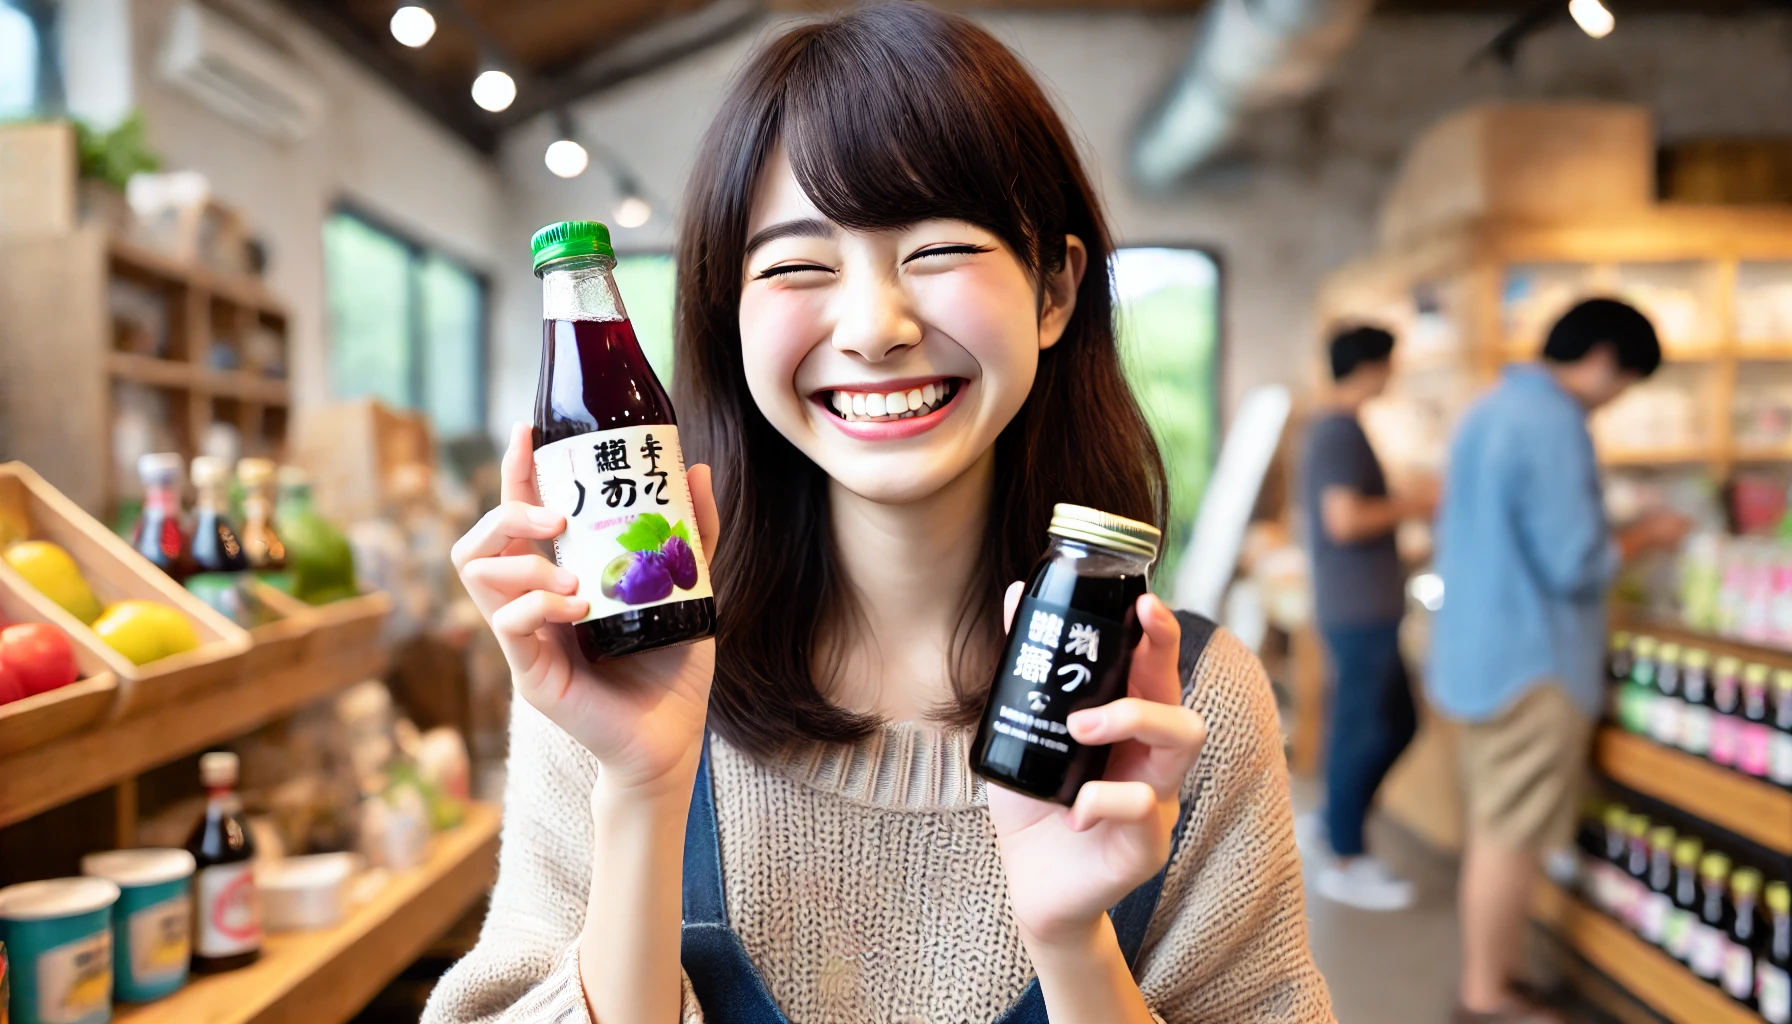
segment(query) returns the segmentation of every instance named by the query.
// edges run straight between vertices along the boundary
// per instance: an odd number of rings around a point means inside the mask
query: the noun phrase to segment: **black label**
[[[1121,623],[1056,604],[1026,597],[1018,606],[989,711],[989,727],[995,735],[1027,744],[1038,753],[1068,761],[1081,746],[1071,739],[1064,721],[1074,711],[1107,703],[1126,694],[1126,680],[1118,677],[1130,660],[1125,657],[1126,633]]]

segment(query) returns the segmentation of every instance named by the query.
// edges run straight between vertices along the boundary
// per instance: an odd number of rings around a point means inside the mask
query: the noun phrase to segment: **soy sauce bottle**
[[[1767,917],[1764,946],[1757,964],[1756,996],[1758,1013],[1770,1024],[1792,1024],[1792,890],[1783,880],[1766,884],[1764,895]]]
[[[1670,746],[1677,744],[1685,705],[1681,692],[1682,667],[1680,645],[1673,643],[1663,643],[1659,649],[1656,676],[1657,695],[1652,704],[1648,724],[1648,734],[1655,742]]]
[[[146,453],[138,459],[138,473],[144,489],[144,503],[142,513],[133,530],[132,547],[177,582],[184,582],[195,570],[187,534],[182,522],[181,488],[183,461],[181,455],[175,452]]]
[[[1107,746],[1083,746],[1070,737],[1065,721],[1073,711],[1105,704],[1126,695],[1131,656],[1142,635],[1135,604],[1148,588],[1147,574],[1162,536],[1156,527],[1083,506],[1057,504],[1048,530],[1054,539],[1030,575],[1014,617],[973,748],[972,764],[989,781],[1040,798],[1072,805],[1083,782],[1101,779],[1110,753]]]
[[[1709,753],[1713,715],[1711,703],[1711,661],[1709,652],[1701,649],[1689,649],[1683,656],[1681,688],[1683,705],[1677,745],[1686,752],[1702,757]]]
[[[1674,866],[1673,905],[1663,932],[1663,949],[1677,960],[1687,962],[1690,956],[1695,925],[1698,919],[1698,869],[1703,845],[1697,837],[1685,836],[1676,841],[1673,854]]]
[[[1694,974],[1714,984],[1720,980],[1730,941],[1731,920],[1728,887],[1731,864],[1727,856],[1719,852],[1708,852],[1703,857],[1700,867],[1701,878],[1698,922],[1695,926],[1689,965]]]
[[[236,753],[211,751],[200,758],[201,781],[208,794],[205,812],[185,846],[197,861],[194,879],[196,925],[193,931],[192,967],[195,972],[221,972],[245,966],[258,959],[262,943],[260,904],[253,873],[254,845],[239,797],[234,793],[240,767]]]
[[[1665,931],[1673,905],[1673,856],[1676,833],[1672,827],[1658,826],[1649,831],[1647,839],[1648,867],[1645,881],[1647,886],[1638,920],[1638,931],[1642,938],[1656,946],[1665,946]]]
[[[1751,1008],[1755,1006],[1755,979],[1757,954],[1762,936],[1757,917],[1757,903],[1761,892],[1762,878],[1759,872],[1751,868],[1735,870],[1731,878],[1731,925],[1721,978],[1721,987],[1736,1001]]]
[[[533,424],[534,463],[541,504],[566,516],[568,528],[555,542],[555,561],[579,577],[578,596],[590,602],[589,617],[573,626],[579,649],[590,662],[693,641],[714,635],[715,611],[706,558],[701,546],[672,404],[640,347],[611,274],[616,260],[605,225],[591,221],[565,221],[542,228],[531,240],[533,267],[543,286],[544,314],[542,361]]]

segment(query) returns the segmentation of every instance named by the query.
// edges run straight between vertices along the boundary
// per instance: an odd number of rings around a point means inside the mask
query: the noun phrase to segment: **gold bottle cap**
[[[1049,530],[1052,534],[1128,554],[1140,555],[1147,558],[1156,558],[1162,532],[1150,524],[1129,519],[1084,506],[1060,503],[1055,505]]]

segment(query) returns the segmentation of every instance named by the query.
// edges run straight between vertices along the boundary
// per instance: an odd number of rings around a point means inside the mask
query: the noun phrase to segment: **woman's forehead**
[[[754,188],[748,232],[749,238],[773,224],[802,219],[827,219],[803,189],[795,174],[784,147],[780,144],[769,155]]]

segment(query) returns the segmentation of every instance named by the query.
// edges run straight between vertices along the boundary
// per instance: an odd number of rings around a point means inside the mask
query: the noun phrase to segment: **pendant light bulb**
[[[623,196],[614,208],[613,218],[618,226],[631,229],[640,227],[648,222],[652,215],[652,207],[646,199],[637,194],[630,193]]]
[[[1615,16],[1598,0],[1570,0],[1569,13],[1578,26],[1591,38],[1602,39],[1609,35],[1615,28]]]
[[[427,44],[433,37],[437,29],[437,23],[429,10],[419,5],[403,5],[393,13],[389,23],[390,32],[396,40],[406,47],[419,48]]]
[[[589,164],[589,155],[585,148],[572,138],[562,138],[548,145],[544,158],[547,168],[555,175],[562,178],[575,178],[584,172]]]
[[[517,93],[516,83],[512,77],[502,70],[489,69],[479,74],[472,84],[471,92],[472,98],[477,105],[486,111],[496,113],[507,109],[515,100]]]

